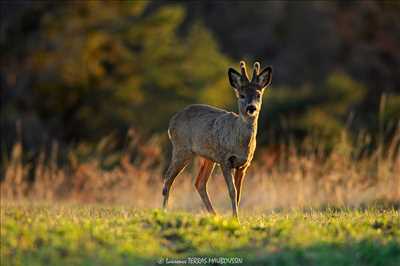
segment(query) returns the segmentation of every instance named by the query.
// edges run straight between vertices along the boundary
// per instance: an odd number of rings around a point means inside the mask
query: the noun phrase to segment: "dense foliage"
[[[6,2],[1,4],[2,19],[1,48],[2,66],[0,71],[2,91],[1,108],[2,145],[8,151],[17,138],[21,138],[28,148],[35,150],[54,139],[66,143],[81,141],[92,142],[113,132],[124,135],[129,127],[133,127],[143,133],[165,132],[170,116],[185,105],[197,102],[205,103],[236,110],[234,96],[228,85],[226,71],[228,66],[237,66],[237,60],[244,58],[250,64],[254,59],[274,66],[273,87],[266,97],[261,122],[259,143],[278,142],[289,136],[300,139],[312,133],[331,143],[346,129],[357,134],[361,129],[376,134],[379,130],[392,136],[400,116],[400,28],[400,7],[397,3],[366,2],[312,2],[248,2],[200,1],[188,2],[146,1],[112,2],[90,1],[58,4],[47,2]]]

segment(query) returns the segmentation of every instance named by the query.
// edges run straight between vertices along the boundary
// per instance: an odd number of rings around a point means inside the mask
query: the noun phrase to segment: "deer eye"
[[[239,96],[240,99],[244,99],[245,97],[245,95],[241,94]]]
[[[261,98],[261,94],[257,94],[256,96],[258,100],[259,99]]]

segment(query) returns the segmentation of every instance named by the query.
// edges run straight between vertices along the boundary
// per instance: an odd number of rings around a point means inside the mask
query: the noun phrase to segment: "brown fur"
[[[166,172],[163,192],[164,198],[163,207],[166,208],[170,189],[176,177],[186,166],[195,155],[205,158],[196,180],[195,185],[205,206],[210,213],[215,213],[207,192],[207,183],[216,163],[220,164],[227,185],[232,204],[233,216],[237,217],[241,188],[245,173],[252,160],[256,146],[257,123],[262,101],[262,95],[265,88],[270,84],[272,76],[272,67],[267,67],[259,74],[259,62],[255,63],[252,81],[248,79],[243,60],[240,64],[242,75],[230,68],[228,72],[230,84],[234,89],[238,100],[239,114],[206,105],[196,104],[188,106],[171,118],[168,131],[173,148],[171,162]]]

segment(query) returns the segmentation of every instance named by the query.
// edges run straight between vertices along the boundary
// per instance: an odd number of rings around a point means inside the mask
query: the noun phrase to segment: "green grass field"
[[[166,264],[178,259],[189,264],[195,264],[209,262],[225,264],[258,265],[371,265],[400,266],[400,216],[398,210],[386,209],[353,210],[349,209],[312,210],[304,211],[297,210],[242,217],[241,224],[224,216],[197,215],[190,213],[165,212],[158,210],[136,210],[124,207],[57,205],[1,204],[1,265],[149,265]]]

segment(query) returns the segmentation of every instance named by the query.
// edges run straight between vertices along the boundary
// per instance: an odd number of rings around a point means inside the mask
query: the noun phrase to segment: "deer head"
[[[261,108],[262,100],[262,96],[265,88],[269,86],[271,82],[272,78],[272,67],[268,66],[260,72],[260,63],[255,61],[254,65],[252,78],[250,81],[247,74],[245,62],[241,60],[240,65],[241,73],[239,73],[235,70],[233,68],[229,68],[228,73],[230,85],[232,86],[238,99],[239,113],[244,119],[250,118],[257,117]]]

